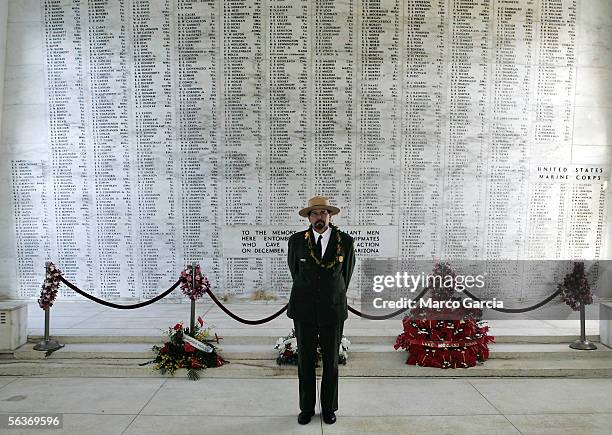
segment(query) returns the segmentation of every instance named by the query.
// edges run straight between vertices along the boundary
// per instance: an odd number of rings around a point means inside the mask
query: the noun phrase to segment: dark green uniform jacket
[[[355,257],[353,241],[352,237],[333,226],[331,230],[331,235],[322,260],[322,264],[328,264],[338,258],[332,268],[326,268],[318,265],[312,256],[308,247],[308,241],[305,237],[308,233],[314,247],[313,254],[318,258],[316,247],[316,239],[311,229],[292,234],[288,242],[288,263],[293,282],[287,313],[288,317],[297,320],[321,324],[327,324],[343,321],[348,317],[346,294],[355,264]],[[340,234],[340,252],[338,252],[337,234]]]

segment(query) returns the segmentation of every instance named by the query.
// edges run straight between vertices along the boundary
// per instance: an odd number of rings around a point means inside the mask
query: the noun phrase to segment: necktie
[[[319,258],[322,259],[322,243],[321,238],[322,240],[322,235],[319,235],[319,237],[317,241],[317,251],[319,255]]]

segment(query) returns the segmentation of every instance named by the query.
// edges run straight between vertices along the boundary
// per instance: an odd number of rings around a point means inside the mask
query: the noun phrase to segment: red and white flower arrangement
[[[186,368],[188,378],[192,380],[198,380],[200,376],[199,372],[205,368],[219,367],[228,362],[218,354],[219,348],[214,344],[218,344],[221,338],[213,332],[211,327],[204,327],[204,321],[199,315],[193,334],[189,334],[188,328],[184,328],[182,323],[178,323],[172,327],[168,328],[167,334],[169,338],[162,346],[153,346],[152,350],[157,353],[155,359],[141,365],[155,364],[154,369],[163,374],[174,375],[177,369]]]
[[[297,340],[295,336],[295,330],[292,329],[291,333],[284,337],[279,337],[274,348],[274,349],[278,351],[278,355],[276,360],[279,365],[286,364],[297,365],[298,361],[298,349]],[[346,336],[343,336],[339,348],[339,363],[345,365],[347,363],[349,347],[351,343]],[[320,345],[317,345],[317,357],[316,361],[317,365],[321,359],[321,350]]]

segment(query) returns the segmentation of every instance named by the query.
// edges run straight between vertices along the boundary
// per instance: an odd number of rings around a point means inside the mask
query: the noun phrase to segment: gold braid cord
[[[340,232],[338,229],[330,224],[330,228],[335,229],[336,231],[336,255],[330,262],[326,263],[318,258],[314,251],[314,245],[311,237],[310,236],[312,225],[308,229],[305,234],[305,238],[307,241],[308,248],[310,257],[315,261],[317,265],[327,269],[334,267],[338,262],[343,262],[342,251],[342,246]]]

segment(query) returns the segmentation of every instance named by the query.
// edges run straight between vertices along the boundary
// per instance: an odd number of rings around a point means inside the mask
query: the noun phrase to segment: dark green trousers
[[[322,373],[320,402],[322,411],[335,412],[338,408],[338,361],[339,351],[343,330],[344,321],[336,323],[325,325],[294,320],[294,325],[298,348],[299,405],[302,412],[314,412],[316,401],[316,355],[317,335],[321,346],[322,362]]]

